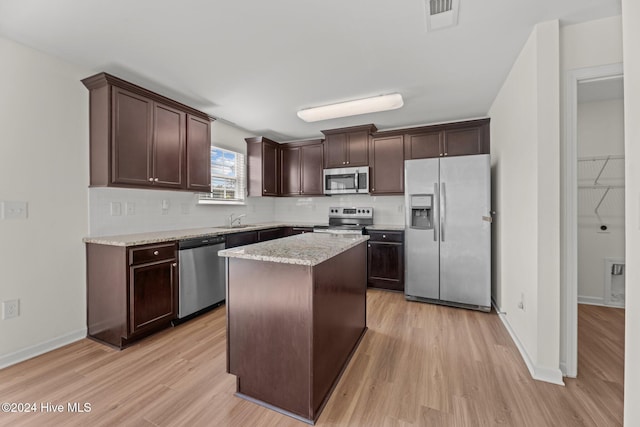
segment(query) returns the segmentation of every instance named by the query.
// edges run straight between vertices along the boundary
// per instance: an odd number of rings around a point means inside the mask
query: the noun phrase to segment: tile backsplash
[[[98,236],[123,234],[225,225],[230,214],[240,215],[245,214],[242,223],[252,223],[269,222],[274,220],[274,198],[250,198],[245,205],[198,205],[198,193],[171,191],[131,189],[109,188],[89,188],[89,236]]]
[[[108,188],[89,188],[89,236],[99,236],[225,225],[230,214],[240,215],[245,214],[242,223],[257,223],[277,221],[288,222],[298,222],[324,224],[328,222],[328,211],[330,206],[348,207],[355,206],[359,207],[370,206],[374,207],[374,220],[375,224],[404,225],[403,196],[344,195],[340,196],[306,198],[288,197],[276,198],[268,197],[248,198],[245,205],[197,205],[198,194],[194,193],[173,191]]]

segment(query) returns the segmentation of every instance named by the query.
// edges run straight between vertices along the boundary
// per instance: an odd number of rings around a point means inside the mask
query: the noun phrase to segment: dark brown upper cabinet
[[[114,186],[187,190],[194,191],[209,191],[210,173],[210,123],[213,119],[204,113],[106,73],[101,73],[81,81],[90,90],[90,186]]]
[[[290,143],[281,145],[281,171],[280,175],[281,185],[281,195],[286,196],[296,196],[303,195],[310,196],[323,195],[323,149],[322,140],[311,140],[302,142]]]
[[[369,135],[377,130],[374,124],[322,131],[325,136],[324,149],[324,168],[354,167],[359,166],[367,166],[369,161],[368,148]]]
[[[187,169],[187,190],[199,192],[211,192],[211,159],[210,155],[211,145],[210,139],[211,131],[210,129],[211,123],[208,119],[204,119],[189,114],[187,117],[187,140],[186,147]]]
[[[279,186],[280,144],[264,137],[257,137],[245,138],[247,145],[248,168],[247,172],[248,180],[248,190],[249,196],[279,196]]]
[[[403,135],[388,136],[372,137],[369,150],[370,180],[370,193],[375,195],[394,194],[402,194],[404,191],[404,150]]]
[[[405,129],[405,159],[412,159],[457,156],[465,155],[486,154],[490,152],[490,142],[489,125],[490,119],[481,119],[468,121]]]

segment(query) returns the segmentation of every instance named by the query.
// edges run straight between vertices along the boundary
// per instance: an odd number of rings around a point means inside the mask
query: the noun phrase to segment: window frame
[[[247,194],[247,175],[246,154],[211,144],[210,153],[211,162],[210,169],[211,192],[205,193],[200,193],[198,199],[198,204],[214,204],[237,205],[245,205]],[[235,157],[235,176],[231,177],[227,175],[214,173],[214,165],[219,165],[225,168],[225,165],[217,162],[213,163],[214,151],[220,151],[223,159],[225,153],[232,153]],[[213,183],[215,178],[220,179],[227,179],[235,181],[235,194],[242,197],[230,199],[214,197],[214,187]]]

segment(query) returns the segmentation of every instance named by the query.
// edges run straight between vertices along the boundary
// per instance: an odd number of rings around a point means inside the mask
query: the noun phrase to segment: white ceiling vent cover
[[[425,0],[425,6],[427,26],[427,31],[432,31],[457,25],[458,18],[459,0]]]

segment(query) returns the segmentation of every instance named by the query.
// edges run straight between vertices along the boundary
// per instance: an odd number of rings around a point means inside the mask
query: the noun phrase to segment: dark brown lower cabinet
[[[286,229],[285,227],[276,228],[263,230],[258,230],[258,241],[260,242],[277,239],[285,237]]]
[[[286,237],[294,235],[308,233],[313,232],[313,227],[286,227],[285,230],[285,237]]]
[[[118,348],[124,348],[130,343],[151,333],[169,326],[172,320],[176,318],[178,305],[178,284],[177,247],[175,242],[127,247],[88,243],[86,247],[87,257],[87,316],[88,336],[102,342]]]
[[[370,239],[368,242],[368,285],[371,287],[399,291],[404,291],[404,231],[377,231],[369,231]]]
[[[255,231],[248,231],[244,232],[229,234],[226,237],[226,248],[231,248],[256,243],[258,242],[258,233]]]

